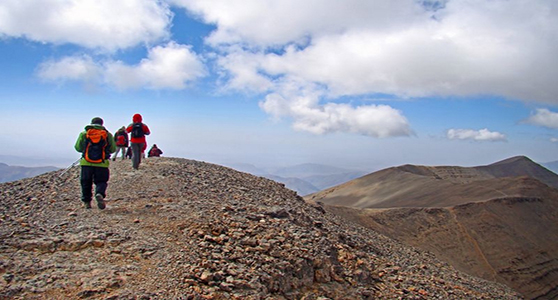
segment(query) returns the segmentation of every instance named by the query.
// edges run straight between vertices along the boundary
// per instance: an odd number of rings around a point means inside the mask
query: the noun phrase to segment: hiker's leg
[[[136,161],[138,154],[135,152],[138,152],[138,149],[137,144],[133,143],[131,144],[132,154],[132,165],[135,170],[137,165],[136,163]]]
[[[139,166],[141,159],[141,148],[142,144],[134,143],[133,142],[131,146],[132,148],[132,164],[134,169],[137,169]]]
[[[117,157],[120,150],[120,147],[117,146],[116,151],[113,155],[112,157],[112,161],[116,161],[115,160]]]
[[[142,143],[141,146],[141,157],[144,158],[145,158],[146,143]]]
[[[122,147],[122,160],[124,160],[126,156],[127,148],[128,147]]]
[[[146,144],[145,143],[141,143],[140,146],[141,157],[140,158],[140,164],[141,162],[141,158],[145,158],[145,150],[146,146],[145,146]]]
[[[92,194],[93,174],[93,167],[89,166],[81,166],[81,179],[80,179],[82,191],[82,198],[81,198],[83,202],[90,202],[92,198]]]
[[[105,199],[106,195],[106,192],[110,173],[109,168],[99,167],[94,167],[94,176],[95,190],[95,194],[101,194]]]

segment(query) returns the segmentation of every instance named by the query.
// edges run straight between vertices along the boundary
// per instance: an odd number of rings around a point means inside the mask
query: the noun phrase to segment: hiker
[[[142,123],[142,116],[139,114],[135,114],[132,119],[133,123],[126,128],[126,132],[130,133],[131,139],[130,139],[132,151],[132,166],[136,171],[139,167],[141,160],[142,154],[146,147],[146,142],[145,135],[149,135],[150,131],[147,125]]]
[[[104,200],[106,197],[106,190],[108,185],[109,175],[109,168],[110,155],[116,151],[116,147],[114,139],[112,135],[103,125],[103,121],[100,117],[96,117],[91,120],[91,124],[86,126],[84,131],[80,133],[74,148],[83,155],[80,160],[81,170],[81,181],[82,194],[81,199],[86,209],[91,209],[93,183],[95,183],[95,198],[99,209],[105,209],[106,205]]]
[[[122,160],[124,160],[126,156],[126,152],[128,147],[129,147],[129,142],[128,135],[126,131],[126,127],[122,126],[114,135],[114,139],[116,144],[117,149],[112,160],[115,161],[120,151],[122,152]]]
[[[151,148],[148,153],[148,157],[160,157],[161,154],[163,154],[162,150],[159,149],[155,143]]]

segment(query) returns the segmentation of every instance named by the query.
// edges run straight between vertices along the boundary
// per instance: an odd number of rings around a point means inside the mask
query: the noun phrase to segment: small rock
[[[210,271],[206,270],[205,270],[200,277],[200,280],[205,283],[208,283],[213,280],[214,276]]]

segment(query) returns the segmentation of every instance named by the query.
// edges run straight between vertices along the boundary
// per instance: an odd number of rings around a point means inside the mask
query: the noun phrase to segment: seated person
[[[164,153],[158,148],[156,144],[154,144],[151,149],[150,149],[148,153],[148,157],[160,157],[161,153],[162,154]]]

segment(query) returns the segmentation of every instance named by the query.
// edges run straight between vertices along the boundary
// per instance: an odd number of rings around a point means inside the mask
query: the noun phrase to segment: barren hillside
[[[530,181],[517,180],[517,177],[532,178],[553,187],[558,187],[558,176],[525,157],[515,157],[510,159],[487,166],[475,167],[442,166],[436,167],[406,165],[385,169],[305,197],[308,201],[321,202],[325,204],[362,208],[436,207],[448,207],[473,202],[479,202],[506,197],[532,197],[538,193],[537,188],[533,188]]]
[[[555,187],[558,183],[558,176],[524,157],[515,157],[492,165],[472,168],[454,167],[431,167],[407,165],[380,171],[331,189],[307,197],[307,201],[325,203],[327,210],[405,243],[434,253],[437,257],[470,274],[509,285],[530,299],[555,299],[558,295],[558,191]]]
[[[307,204],[293,192],[272,181],[211,164],[183,159],[157,158],[144,161],[137,172],[132,169],[129,161],[112,163],[107,209],[84,209],[79,199],[79,175],[77,166],[64,175],[60,171],[1,185],[0,204],[0,299],[333,299],[515,299],[519,297],[505,287],[466,275],[457,271],[428,254],[406,246],[324,211],[322,207]]]

